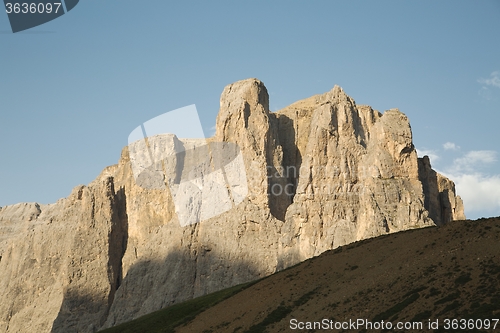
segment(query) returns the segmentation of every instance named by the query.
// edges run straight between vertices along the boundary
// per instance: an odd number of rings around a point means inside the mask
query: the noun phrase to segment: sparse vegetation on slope
[[[200,297],[183,302],[149,314],[132,321],[113,327],[100,331],[102,333],[138,333],[142,332],[159,333],[165,333],[174,332],[174,328],[187,322],[194,319],[196,315],[248,287],[258,281],[239,285]]]

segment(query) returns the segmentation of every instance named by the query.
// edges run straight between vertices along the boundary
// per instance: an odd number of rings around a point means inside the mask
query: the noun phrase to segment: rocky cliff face
[[[186,175],[174,168],[172,173],[142,172],[140,178],[134,176],[129,148],[125,148],[118,164],[107,168],[89,185],[76,187],[70,196],[51,205],[21,204],[0,208],[0,287],[3,297],[0,307],[0,332],[91,332],[126,321],[177,302],[268,275],[327,250],[358,240],[407,229],[424,227],[464,218],[462,200],[455,194],[454,183],[432,170],[428,158],[418,159],[412,141],[411,129],[407,117],[396,109],[381,114],[368,106],[359,106],[336,85],[332,91],[297,102],[278,112],[269,112],[269,98],[265,86],[255,78],[232,83],[223,90],[215,135],[208,143],[234,143],[241,155],[247,181],[245,189],[229,186],[228,192],[233,200],[226,211],[198,223],[183,223],[177,204],[186,194],[175,181]],[[202,151],[191,140],[174,144],[195,147],[182,153],[183,163]],[[153,138],[148,142],[157,149],[160,141]],[[210,205],[216,207],[218,198],[208,198]],[[165,163],[155,167],[156,171],[169,168]],[[170,184],[175,186],[144,186],[144,184]],[[202,175],[205,169],[196,169],[191,171]],[[246,195],[236,200],[237,193]]]

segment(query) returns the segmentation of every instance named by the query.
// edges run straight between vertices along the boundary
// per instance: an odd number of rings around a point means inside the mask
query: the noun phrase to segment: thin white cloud
[[[497,158],[496,159],[497,152],[489,150],[480,150],[478,151],[470,151],[460,158],[455,159],[453,165],[453,170],[456,172],[464,172],[469,171],[467,172],[474,171],[478,167],[496,162]]]
[[[459,146],[454,143],[451,142],[447,142],[443,144],[443,148],[446,150],[451,150],[455,151],[460,150],[460,146]]]
[[[491,212],[496,215],[500,215],[500,175],[487,176],[477,173],[472,174],[464,174],[458,175],[448,174],[447,176],[455,182],[457,193],[460,195],[464,202],[464,206],[466,211],[466,215],[482,212]]]
[[[484,85],[492,86],[500,88],[500,71],[495,71],[490,74],[490,78],[488,79],[486,79],[482,78],[478,79],[478,82]]]
[[[500,215],[500,174],[492,175],[487,175],[477,170],[481,167],[487,165],[489,166],[497,161],[497,152],[489,150],[478,150],[476,151],[470,151],[466,153],[461,157],[453,160],[453,164],[439,173],[441,173],[455,182],[457,194],[460,195],[464,202],[465,212],[468,218],[475,218],[487,215]]]
[[[439,155],[437,155],[437,152],[433,150],[419,149],[417,149],[416,148],[418,157],[428,156],[432,165],[432,162],[437,162],[435,161],[439,160]]]
[[[483,86],[478,92],[478,95],[482,98],[489,101],[492,100],[493,100],[493,95],[491,91],[492,90],[487,87]]]
[[[210,137],[214,136],[216,132],[216,125],[213,125],[213,126],[209,128],[208,132]]]

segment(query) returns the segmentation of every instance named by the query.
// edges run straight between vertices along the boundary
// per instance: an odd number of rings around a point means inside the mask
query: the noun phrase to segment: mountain
[[[462,200],[456,195],[453,182],[431,169],[429,158],[417,159],[408,118],[396,108],[382,114],[368,106],[358,105],[336,85],[331,91],[295,103],[278,112],[270,112],[268,92],[263,83],[256,79],[248,79],[228,85],[222,93],[215,136],[205,141],[181,139],[172,134],[156,135],[132,142],[123,150],[118,164],[108,167],[89,185],[75,187],[69,197],[49,205],[26,203],[0,208],[0,287],[3,297],[0,307],[0,332],[92,332],[124,322],[170,305],[269,275],[329,250],[360,240],[405,230],[445,224],[450,221],[464,219]]]
[[[361,241],[327,251],[320,255],[249,285],[241,286],[239,290],[230,289],[210,295],[215,305],[210,304],[201,311],[193,310],[208,303],[205,298],[200,298],[165,309],[144,317],[107,330],[102,333],[157,332],[196,332],[236,332],[240,333],[275,332],[287,332],[315,327],[332,328],[343,324],[344,329],[337,327],[336,331],[369,331],[369,326],[389,328],[391,324],[394,331],[448,332],[453,331],[491,331],[496,322],[496,330],[500,325],[500,260],[498,256],[500,249],[500,217],[473,221],[459,221],[442,226],[410,230]],[[414,329],[397,329],[398,323],[409,325]],[[457,319],[457,329],[452,329],[453,322],[445,319]],[[430,329],[428,323],[439,324]]]

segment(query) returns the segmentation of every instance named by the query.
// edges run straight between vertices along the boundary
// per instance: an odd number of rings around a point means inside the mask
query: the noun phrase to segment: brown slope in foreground
[[[423,323],[425,332],[428,319],[439,319],[442,331],[444,318],[500,318],[500,242],[500,217],[473,221],[457,221],[443,226],[407,231],[354,243],[323,254],[263,280],[200,314],[184,327],[178,328],[177,332],[290,332],[290,320],[294,318],[300,321],[320,321],[325,318],[341,321],[361,318],[373,321],[388,320],[394,323],[401,321],[419,321]]]

